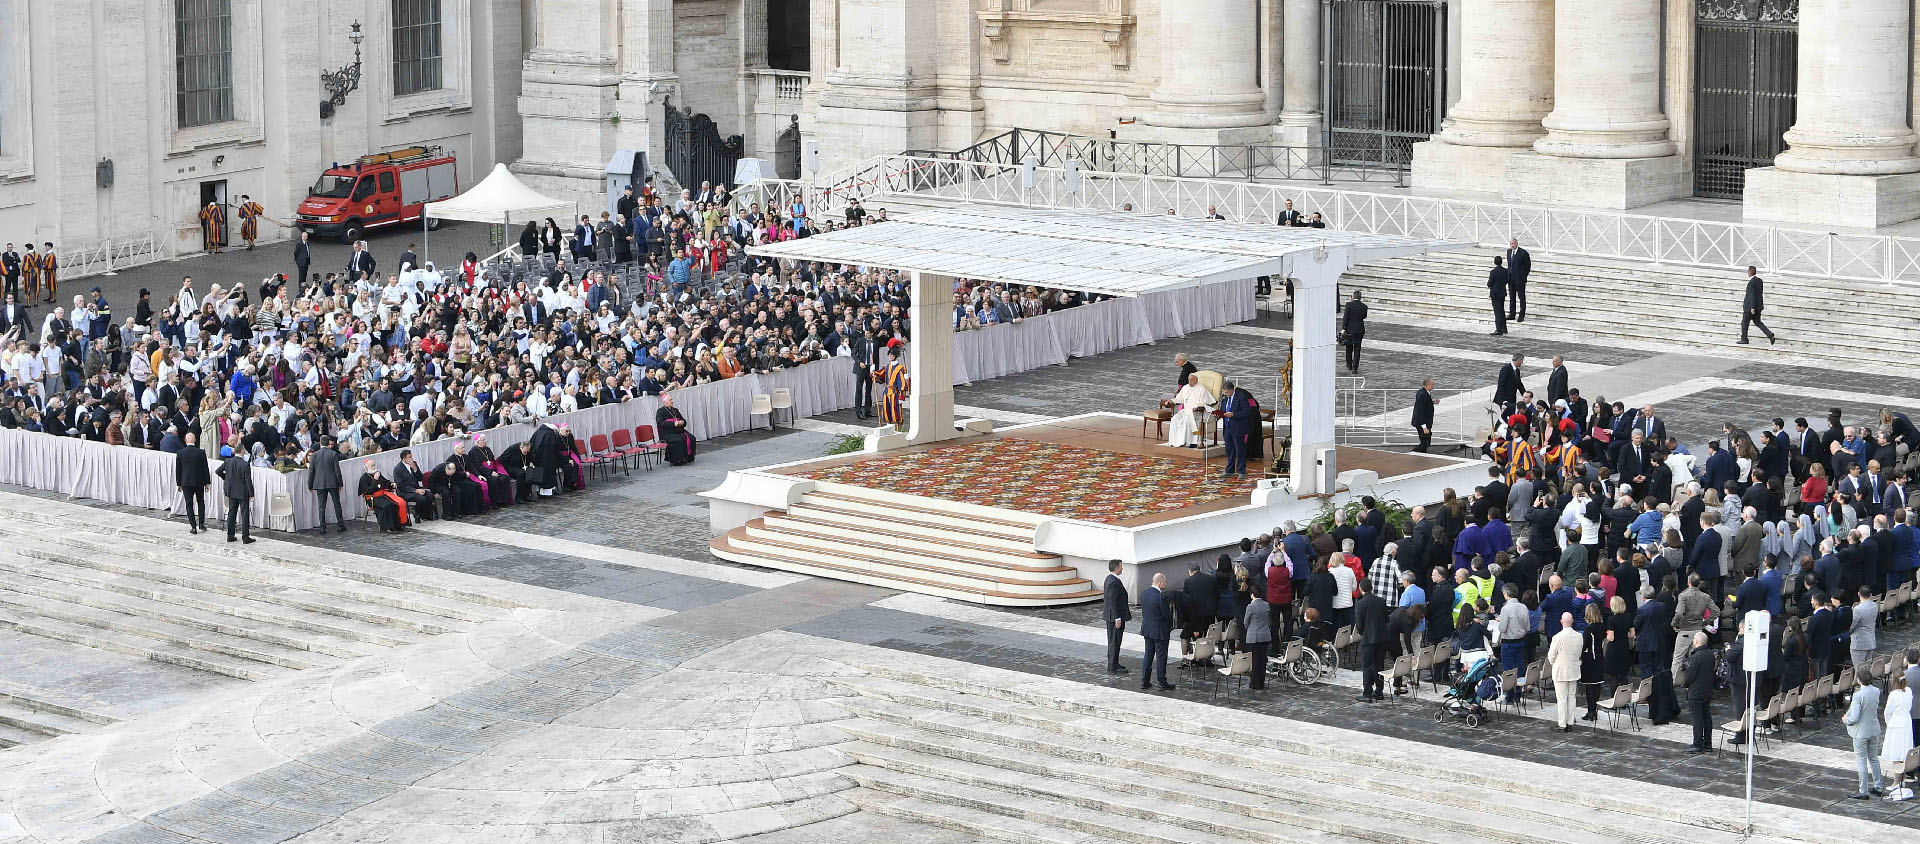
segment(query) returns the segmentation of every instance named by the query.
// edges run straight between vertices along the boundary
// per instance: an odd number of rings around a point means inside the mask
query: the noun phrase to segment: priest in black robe
[[[373,460],[368,460],[364,462],[363,473],[358,483],[358,493],[375,514],[381,532],[400,532],[406,520],[406,504],[398,494],[394,482],[381,474]]]
[[[499,460],[500,466],[513,482],[518,503],[527,503],[533,500],[538,472],[533,460],[531,442],[523,441],[506,450]]]
[[[560,433],[549,423],[543,422],[530,437],[531,455],[535,467],[534,480],[541,496],[552,496],[560,483],[562,463],[566,461],[564,444]]]
[[[656,413],[656,427],[657,435],[666,447],[666,460],[670,465],[679,466],[691,463],[695,458],[695,441],[687,427],[684,416],[674,407],[672,395],[664,393],[660,396],[661,406]]]
[[[433,472],[430,484],[439,495],[442,505],[442,514],[450,520],[483,512],[480,484],[468,477],[458,459],[449,459]]]

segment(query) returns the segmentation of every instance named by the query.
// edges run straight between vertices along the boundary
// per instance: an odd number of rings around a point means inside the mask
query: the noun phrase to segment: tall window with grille
[[[397,96],[442,89],[441,0],[393,0],[393,22],[394,92]]]
[[[180,129],[233,121],[233,74],[230,0],[174,0],[176,26],[176,77],[177,121]]]

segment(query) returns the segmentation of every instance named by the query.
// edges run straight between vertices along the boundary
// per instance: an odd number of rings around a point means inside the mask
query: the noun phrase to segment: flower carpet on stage
[[[933,498],[1099,522],[1112,522],[1196,506],[1251,493],[1253,483],[1206,478],[1202,461],[1144,456],[1009,437],[879,457],[798,473],[801,477]]]

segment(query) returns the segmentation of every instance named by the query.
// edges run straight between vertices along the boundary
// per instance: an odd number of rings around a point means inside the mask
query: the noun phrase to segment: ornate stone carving
[[[1076,3],[1064,3],[1059,0],[988,0],[988,7],[975,13],[981,24],[987,55],[1000,64],[1011,63],[1011,35],[1016,28],[1060,28],[1092,30],[1098,32],[1102,43],[1107,47],[1111,66],[1124,69],[1130,65],[1132,37],[1136,26],[1136,16],[1127,13],[1131,0],[1086,0]]]
[[[1703,21],[1742,21],[1781,24],[1797,24],[1800,0],[1696,0],[1696,19]]]

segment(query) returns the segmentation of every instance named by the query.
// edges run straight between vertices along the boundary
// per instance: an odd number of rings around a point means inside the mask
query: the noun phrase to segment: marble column
[[[938,0],[844,0],[831,6],[837,46],[833,56],[814,56],[812,61],[825,72],[808,131],[808,141],[818,145],[820,169],[830,171],[875,155],[896,154],[905,149],[938,149],[938,109],[934,52],[938,39]],[[811,79],[822,79],[822,71],[813,71]]]
[[[1749,170],[1744,200],[1747,216],[1773,220],[1870,227],[1920,217],[1920,160],[1915,155],[1916,136],[1907,118],[1911,60],[1910,0],[1802,0],[1799,9],[1798,88],[1795,125],[1783,136],[1790,148],[1777,157],[1773,167]]]
[[[915,271],[911,275],[910,340],[906,349],[906,359],[909,366],[908,431],[901,435],[888,426],[867,436],[867,451],[879,451],[952,439],[964,435],[955,427],[954,402],[952,307],[954,280],[948,276]]]
[[[1676,145],[1669,137],[1669,121],[1661,109],[1661,66],[1665,59],[1661,31],[1661,0],[1576,0],[1555,5],[1553,111],[1542,121],[1549,134],[1531,144],[1537,155],[1514,156],[1508,163],[1504,194],[1509,200],[1622,209],[1683,196],[1688,188],[1683,164],[1675,155]]]
[[[616,148],[614,117],[618,112],[617,92],[620,80],[618,8],[614,0],[542,0],[538,9],[536,44],[525,60],[518,110],[522,119],[524,150],[512,168],[529,186],[555,197],[579,201],[584,209],[604,204],[604,168]]]
[[[1334,249],[1322,257],[1309,253],[1294,255],[1287,271],[1293,282],[1295,316],[1292,343],[1292,386],[1289,398],[1291,478],[1295,495],[1334,492],[1331,480],[1337,476],[1337,466],[1330,450],[1324,467],[1315,466],[1321,451],[1335,449],[1335,390],[1338,282],[1348,265],[1350,255],[1343,249]]]
[[[1321,100],[1322,87],[1321,66],[1321,0],[1283,0],[1282,45],[1282,107],[1279,115],[1282,143],[1313,145],[1319,144],[1323,116]]]
[[[1151,96],[1153,107],[1144,117],[1149,126],[1179,129],[1217,130],[1266,125],[1265,98],[1255,74],[1259,44],[1259,22],[1255,0],[1182,0],[1162,3],[1160,81]]]
[[[621,0],[620,82],[617,106],[620,119],[616,132],[618,147],[646,151],[655,169],[665,172],[665,100],[678,91],[679,78],[676,73],[673,44],[673,14],[671,0]]]
[[[1553,0],[1460,0],[1461,30],[1460,96],[1434,140],[1414,145],[1412,172],[1414,186],[1485,192],[1500,189],[1507,157],[1518,151],[1526,151],[1544,132],[1540,122],[1552,108],[1554,68]]]

